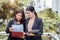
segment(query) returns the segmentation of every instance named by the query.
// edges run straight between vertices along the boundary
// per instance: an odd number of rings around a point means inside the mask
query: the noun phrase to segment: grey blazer
[[[34,23],[32,29],[32,30],[39,29],[39,32],[34,34],[36,34],[35,38],[36,37],[38,37],[42,35],[43,33],[43,23],[41,18],[35,17]],[[28,32],[27,26],[29,21],[29,18],[27,18],[26,21],[26,32]]]

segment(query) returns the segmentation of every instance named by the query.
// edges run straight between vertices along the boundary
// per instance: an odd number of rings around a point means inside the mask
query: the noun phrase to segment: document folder
[[[12,35],[12,37],[23,37],[24,33],[23,28],[23,24],[19,25],[12,25],[13,30]]]

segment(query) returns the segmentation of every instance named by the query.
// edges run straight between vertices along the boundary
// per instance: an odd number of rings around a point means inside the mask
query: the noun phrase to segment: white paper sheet
[[[23,32],[23,24],[19,24],[21,25],[12,25],[13,31],[16,32]]]

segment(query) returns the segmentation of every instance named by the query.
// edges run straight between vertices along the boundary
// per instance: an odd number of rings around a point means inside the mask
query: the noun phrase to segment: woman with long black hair
[[[33,6],[29,6],[26,8],[26,12],[28,17],[26,20],[26,40],[42,40],[41,35],[42,37],[43,31],[43,23],[41,18],[38,18],[37,14]],[[38,28],[39,32],[33,33],[34,32],[30,32],[28,31],[37,30]]]

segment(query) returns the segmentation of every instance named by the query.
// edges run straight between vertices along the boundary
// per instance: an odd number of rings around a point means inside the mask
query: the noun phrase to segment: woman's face
[[[30,11],[26,11],[28,17],[30,18],[34,16],[34,13]]]
[[[16,18],[18,21],[22,19],[22,13],[17,13],[16,16]]]

